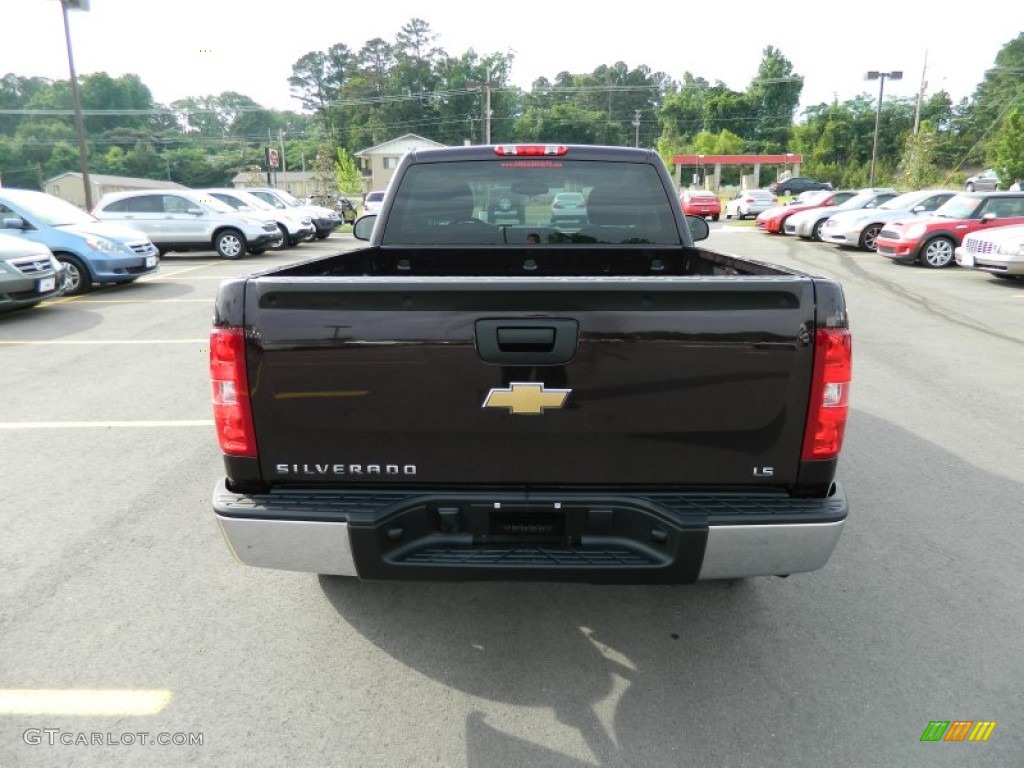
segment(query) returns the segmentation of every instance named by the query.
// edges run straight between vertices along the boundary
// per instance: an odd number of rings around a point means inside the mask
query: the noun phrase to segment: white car
[[[1011,225],[972,233],[965,236],[960,246],[955,248],[954,257],[958,265],[987,272],[997,277],[1006,279],[1017,278],[1024,279],[1024,225],[1013,226]]]
[[[882,203],[875,208],[835,212],[822,226],[820,234],[821,240],[841,246],[871,251],[875,250],[875,241],[884,224],[916,215],[933,211],[957,194],[955,190],[931,189],[905,193]]]
[[[797,213],[787,218],[784,224],[784,233],[788,235],[795,235],[804,239],[808,239],[817,241],[822,239],[821,234],[824,225],[831,216],[846,211],[873,208],[888,200],[895,198],[899,194],[892,188],[865,188],[841,204],[834,206],[808,209]]]
[[[725,204],[724,214],[726,219],[734,218],[742,220],[748,217],[753,217],[762,212],[778,205],[778,197],[767,189],[751,189],[739,192]]]
[[[363,215],[375,215],[380,213],[385,195],[385,191],[371,191],[366,194],[363,205]]]
[[[100,220],[116,222],[143,231],[162,253],[214,249],[224,259],[239,259],[247,253],[257,255],[280,244],[283,239],[276,221],[260,212],[245,213],[236,210],[213,197],[194,190],[163,189],[114,192],[104,196],[91,213]]]
[[[281,189],[268,187],[262,188],[249,188],[244,189],[279,210],[289,210],[294,214],[308,216],[311,220],[315,229],[314,238],[319,239],[325,239],[336,229],[342,225],[343,221],[340,215],[335,211],[321,206],[304,204],[286,191]]]
[[[315,229],[310,216],[291,208],[278,208],[261,199],[245,189],[237,188],[206,188],[198,191],[212,196],[239,211],[250,211],[275,219],[283,237],[282,247],[289,247],[314,237]]]

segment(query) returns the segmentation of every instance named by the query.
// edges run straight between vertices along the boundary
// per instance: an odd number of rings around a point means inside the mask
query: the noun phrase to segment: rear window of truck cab
[[[636,244],[681,245],[672,204],[678,205],[673,191],[665,189],[655,166],[643,163],[504,158],[498,160],[411,164],[395,189],[392,207],[384,228],[382,245],[524,245],[534,243],[549,245]],[[511,191],[524,211],[513,220],[490,203]],[[582,207],[574,217],[562,217],[554,203],[571,198],[582,200]]]

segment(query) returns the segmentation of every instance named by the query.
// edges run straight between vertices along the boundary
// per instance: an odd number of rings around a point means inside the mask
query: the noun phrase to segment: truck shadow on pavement
[[[976,717],[1007,704],[1020,688],[1005,677],[1019,662],[1019,597],[1023,483],[973,462],[964,446],[936,444],[872,413],[853,412],[839,475],[851,497],[851,516],[831,562],[817,573],[680,586],[615,586],[497,582],[367,582],[320,576],[321,589],[342,621],[391,658],[451,691],[421,711],[424,719],[465,715],[466,762],[470,766],[581,766],[945,764],[913,751],[932,711],[964,711]],[[956,606],[955,619],[935,606]],[[991,757],[1001,748],[986,744]]]
[[[550,710],[541,714],[534,712],[526,722],[491,726],[482,710],[468,714],[466,728],[467,765],[485,766],[543,765],[560,766],[664,764],[661,757],[650,763],[640,759],[646,745],[658,753],[667,748],[665,733],[671,733],[671,743],[680,739],[677,700],[714,666],[750,652],[736,648],[737,637],[721,629],[744,621],[760,624],[769,620],[762,592],[772,579],[666,587],[502,582],[488,583],[361,583],[330,577],[320,577],[325,594],[345,621],[390,656],[451,689],[502,705]],[[572,754],[592,754],[597,762],[568,755],[558,744],[566,739],[573,744]],[[640,720],[623,725],[621,718],[649,710]],[[663,707],[651,706],[650,697],[665,702]],[[627,699],[640,697],[634,706],[623,707]]]

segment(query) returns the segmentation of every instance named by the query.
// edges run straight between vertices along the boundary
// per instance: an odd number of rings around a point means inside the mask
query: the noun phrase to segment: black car
[[[806,177],[792,177],[783,181],[772,183],[768,188],[772,193],[778,196],[789,195],[797,195],[805,191],[820,190],[832,190],[832,185],[828,182],[818,181],[812,178]]]

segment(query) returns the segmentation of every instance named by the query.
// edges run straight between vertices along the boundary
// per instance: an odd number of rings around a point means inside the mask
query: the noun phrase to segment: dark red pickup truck
[[[445,148],[411,153],[400,162],[379,215],[360,218],[354,230],[366,247],[226,282],[218,294],[211,348],[215,420],[227,471],[215,490],[213,508],[232,553],[247,565],[378,579],[520,579],[622,583],[675,583],[817,570],[828,561],[847,517],[847,500],[835,476],[846,421],[852,344],[841,287],[829,280],[697,247],[710,225],[683,214],[669,174],[658,154],[646,150],[589,146],[519,145]],[[561,192],[581,192],[587,200],[584,220],[552,223],[551,200]],[[513,191],[524,206],[523,221],[486,220],[494,191]]]

